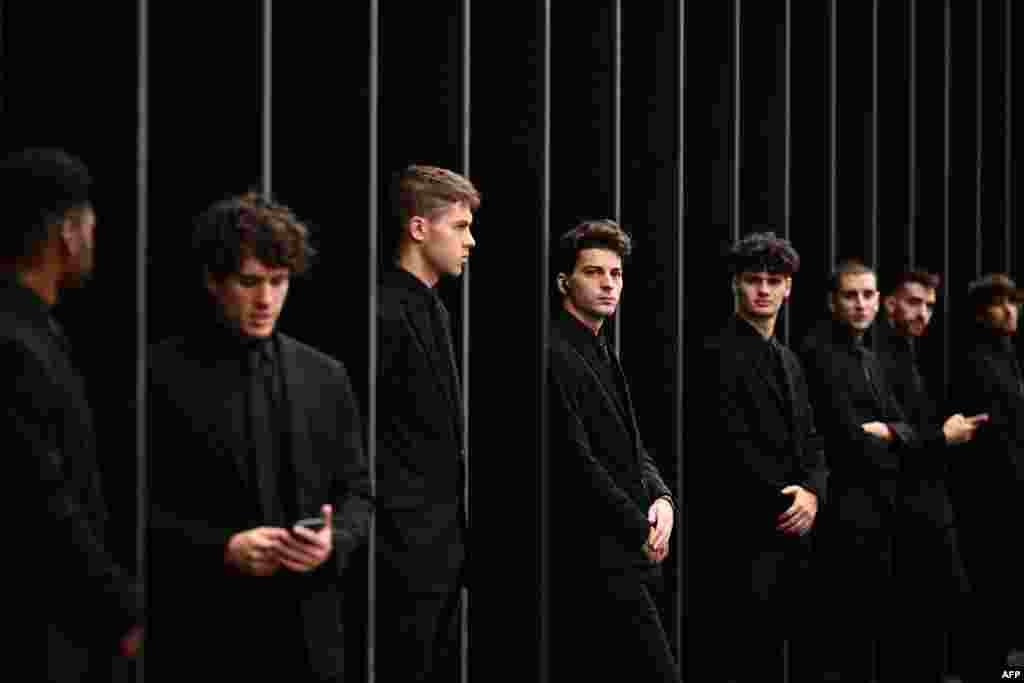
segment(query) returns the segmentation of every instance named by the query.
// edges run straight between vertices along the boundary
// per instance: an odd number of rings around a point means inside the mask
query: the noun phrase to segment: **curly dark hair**
[[[579,252],[585,249],[596,248],[614,251],[624,262],[632,252],[632,239],[619,224],[609,218],[584,221],[562,235],[558,243],[557,260],[558,272],[567,274],[572,273],[575,268]]]
[[[902,272],[888,283],[886,294],[890,295],[894,294],[904,286],[910,284],[919,284],[928,289],[938,289],[942,281],[941,275],[919,268],[913,268]]]
[[[310,231],[307,223],[302,221],[287,207],[257,193],[252,192],[215,203],[195,219],[193,246],[200,267],[217,281],[238,272],[244,259],[251,256],[268,267],[287,268],[294,274],[301,274],[307,271],[316,252],[309,243]]]
[[[755,233],[747,235],[733,245],[728,254],[729,271],[732,276],[746,271],[791,275],[800,269],[800,257],[788,239],[775,236],[775,232]]]

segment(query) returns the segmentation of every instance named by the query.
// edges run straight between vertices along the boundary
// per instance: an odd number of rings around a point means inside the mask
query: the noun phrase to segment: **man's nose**
[[[465,246],[471,248],[475,247],[476,243],[475,239],[473,236],[471,231],[467,230],[466,237]]]
[[[269,306],[272,300],[272,288],[269,283],[258,285],[256,293],[256,302],[261,306]]]

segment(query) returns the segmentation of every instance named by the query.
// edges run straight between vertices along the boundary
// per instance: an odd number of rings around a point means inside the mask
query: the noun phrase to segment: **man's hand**
[[[970,417],[965,417],[961,414],[957,413],[949,417],[945,422],[943,426],[943,432],[947,444],[957,444],[969,441],[973,438],[975,432],[980,425],[989,420],[989,414],[981,414]]]
[[[862,429],[867,433],[877,437],[885,441],[893,441],[893,434],[886,423],[876,421],[862,424]]]
[[[321,509],[325,524],[317,533],[307,528],[294,526],[279,550],[281,565],[292,571],[303,573],[314,570],[326,561],[332,551],[333,545],[333,507],[325,504]]]
[[[647,544],[653,552],[658,552],[666,548],[673,528],[674,518],[672,505],[667,498],[662,497],[656,500],[650,507],[648,513],[648,520],[652,527]]]
[[[649,541],[643,545],[643,551],[648,560],[656,564],[660,564],[669,555],[669,542],[667,539],[660,550],[653,550]],[[651,535],[653,538],[654,532],[653,527],[651,530]]]
[[[280,549],[285,540],[289,539],[289,531],[275,527],[260,527],[237,533],[231,537],[225,549],[225,563],[242,573],[257,576],[270,576],[280,568]]]
[[[124,657],[131,658],[136,657],[142,647],[144,636],[144,630],[142,625],[134,625],[121,639],[119,645],[120,654]]]
[[[776,529],[786,534],[797,535],[803,535],[810,531],[815,520],[818,508],[818,500],[816,495],[800,486],[790,485],[780,491],[786,495],[793,495],[794,500],[791,506],[778,516]]]

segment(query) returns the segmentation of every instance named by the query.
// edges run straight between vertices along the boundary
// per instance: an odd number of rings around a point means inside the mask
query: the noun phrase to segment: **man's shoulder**
[[[341,361],[318,349],[295,338],[278,332],[278,338],[282,351],[293,354],[296,359],[307,365],[333,372],[344,371],[344,366]]]

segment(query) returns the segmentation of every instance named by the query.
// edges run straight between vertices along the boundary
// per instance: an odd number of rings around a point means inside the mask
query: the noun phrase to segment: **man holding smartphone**
[[[155,671],[180,673],[179,680],[263,680],[268,666],[287,671],[289,681],[341,681],[344,653],[339,576],[351,551],[366,537],[369,515],[369,485],[357,405],[346,370],[339,362],[275,330],[293,275],[304,272],[312,255],[306,226],[287,208],[252,194],[216,203],[196,220],[194,248],[210,303],[209,318],[184,334],[155,346],[150,369],[151,502],[150,539],[151,609],[160,632],[152,640],[147,662]],[[199,676],[193,666],[197,660],[207,668]]]

